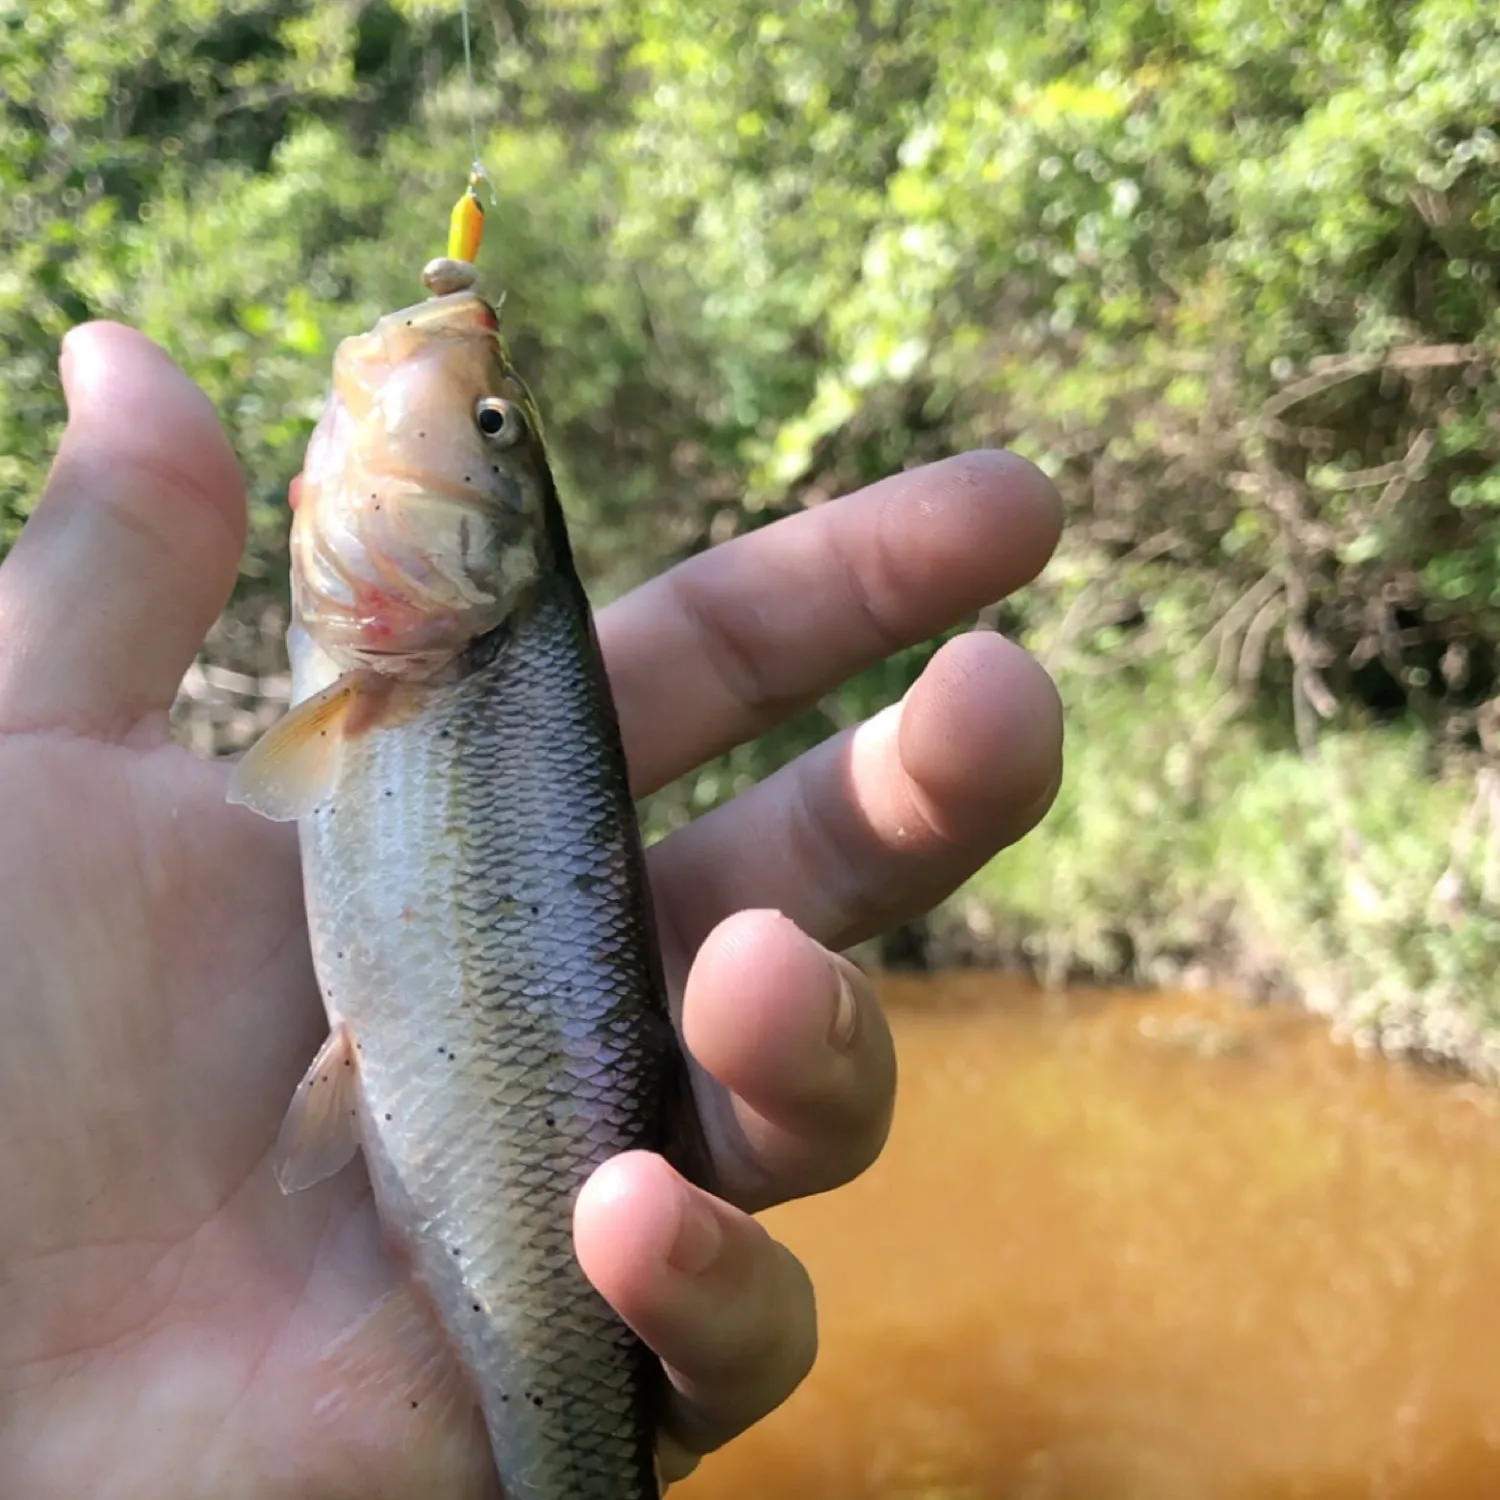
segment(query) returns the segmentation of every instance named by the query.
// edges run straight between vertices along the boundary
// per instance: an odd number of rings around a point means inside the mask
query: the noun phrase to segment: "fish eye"
[[[483,435],[493,444],[500,447],[508,447],[519,441],[525,431],[525,419],[518,406],[509,400],[488,396],[477,403],[475,414],[476,424]]]

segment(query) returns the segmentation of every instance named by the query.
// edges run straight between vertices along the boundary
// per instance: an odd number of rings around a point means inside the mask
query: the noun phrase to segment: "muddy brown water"
[[[816,1372],[789,1403],[672,1492],[684,1500],[1484,1500],[1500,1500],[1500,1094],[1335,1046],[1321,1023],[1285,1009],[1248,1010],[1223,997],[1111,995],[1048,1000],[988,975],[886,984],[903,1078],[893,1140],[879,1165],[848,1190],[770,1213],[766,1221],[806,1260],[819,1286],[822,1350]]]

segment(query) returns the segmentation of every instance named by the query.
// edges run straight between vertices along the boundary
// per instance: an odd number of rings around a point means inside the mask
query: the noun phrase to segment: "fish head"
[[[385,316],[368,332],[344,340],[336,352],[330,396],[310,441],[298,487],[291,541],[294,620],[339,668],[362,667],[395,676],[426,677],[453,661],[473,641],[502,623],[543,569],[552,483],[535,404],[507,357],[494,308],[479,294],[466,288]]]

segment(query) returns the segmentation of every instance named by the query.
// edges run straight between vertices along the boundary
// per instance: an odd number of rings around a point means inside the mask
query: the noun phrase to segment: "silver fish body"
[[[360,1074],[360,1135],[382,1222],[403,1251],[476,1388],[508,1500],[615,1500],[655,1494],[653,1384],[660,1370],[584,1278],[572,1245],[573,1194],[592,1170],[622,1149],[658,1147],[680,1060],[660,981],[637,829],[612,709],[582,595],[570,578],[552,575],[508,624],[475,644],[457,683],[424,689],[421,713],[347,739],[334,792],[300,826],[316,967],[331,1021],[349,1028]]]
[[[308,447],[292,534],[294,707],[232,771],[230,799],[299,826],[309,932],[331,1033],[293,1098],[275,1157],[284,1190],[311,1188],[363,1149],[381,1222],[449,1348],[429,1364],[461,1368],[481,1409],[506,1500],[655,1500],[656,1364],[582,1275],[572,1241],[575,1195],[594,1169],[622,1150],[661,1149],[702,1183],[706,1158],[660,970],[641,844],[614,707],[530,394],[509,362],[493,307],[474,291],[461,287],[388,316],[338,349],[329,403]]]

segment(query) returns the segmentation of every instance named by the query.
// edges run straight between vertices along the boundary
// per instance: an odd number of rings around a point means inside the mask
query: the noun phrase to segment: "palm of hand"
[[[125,329],[95,324],[64,350],[70,423],[47,493],[0,573],[0,1494],[36,1500],[396,1496],[493,1491],[482,1438],[468,1414],[436,1402],[420,1426],[401,1400],[418,1356],[362,1319],[400,1277],[382,1242],[362,1168],[284,1198],[268,1165],[285,1106],[325,1027],[308,954],[294,833],[224,802],[226,773],[170,742],[166,716],[176,685],[229,591],[245,529],[241,482],[209,405],[158,350]],[[574,1235],[585,1273],[663,1360],[672,1382],[662,1418],[669,1473],[753,1423],[793,1391],[811,1362],[817,1328],[805,1273],[745,1211],[849,1181],[877,1156],[889,1123],[895,1067],[880,1008],[861,974],[829,952],[934,901],[1042,815],[1058,780],[1061,729],[1052,685],[1023,652],[991,634],[949,643],[900,706],[828,744],[652,849],[651,867],[682,1031],[693,1056],[722,1200],[681,1183],[660,1159],[632,1152],[601,1168],[579,1196]],[[1057,538],[1056,496],[1034,470],[993,456],[915,473],[708,554],[614,606],[600,626],[638,793],[767,727],[897,645],[923,639],[1034,575]],[[367,1381],[342,1381],[322,1356],[355,1328]]]
[[[379,1458],[364,1493],[418,1494],[444,1460],[441,1448],[396,1442],[382,1411],[349,1409],[343,1423],[313,1422],[320,1347],[393,1277],[360,1173],[346,1173],[322,1190],[283,1198],[265,1166],[285,1101],[324,1029],[306,949],[293,839],[223,803],[224,772],[165,742],[164,725],[151,742],[119,746],[65,736],[0,741],[0,798],[8,833],[1,847],[0,992],[23,1002],[9,1008],[0,1089],[16,1137],[0,1155],[0,1392],[18,1405],[12,1429],[46,1467],[26,1484],[26,1464],[0,1462],[18,1493],[106,1494],[126,1467],[154,1494],[235,1494],[232,1475],[265,1470],[273,1454],[308,1494],[339,1493]]]

